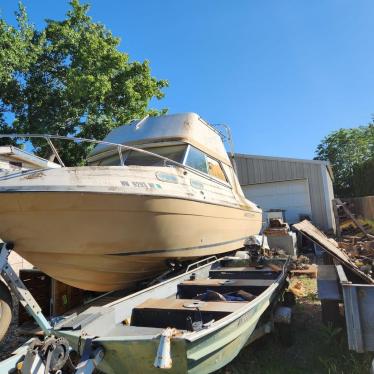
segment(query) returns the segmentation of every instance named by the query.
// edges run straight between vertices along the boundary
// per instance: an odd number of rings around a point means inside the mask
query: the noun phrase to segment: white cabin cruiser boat
[[[0,239],[14,243],[14,250],[47,274],[63,282],[79,288],[96,291],[108,291],[132,286],[137,282],[154,276],[165,269],[167,259],[191,259],[231,251],[242,247],[247,237],[258,233],[261,227],[262,211],[245,198],[220,136],[216,130],[194,113],[188,113],[147,118],[113,130],[103,142],[99,142],[88,157],[88,166],[38,169],[0,178]],[[45,136],[49,142],[54,138],[64,138],[55,136]]]

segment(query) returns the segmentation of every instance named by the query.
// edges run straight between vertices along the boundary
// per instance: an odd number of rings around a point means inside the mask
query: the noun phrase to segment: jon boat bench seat
[[[220,267],[209,270],[209,278],[216,279],[276,279],[279,275],[281,271],[275,271],[269,267],[260,268],[260,269],[253,267]]]
[[[158,328],[174,327],[179,329],[190,330],[191,322],[202,321],[203,324],[211,321],[220,319],[237,310],[243,307],[243,302],[231,302],[203,301],[191,299],[148,299],[148,300],[134,308],[132,312],[131,323],[132,326],[150,327],[160,327]]]
[[[183,282],[178,285],[178,295],[182,298],[194,298],[198,295],[210,290],[223,294],[242,290],[257,296],[274,282],[272,279],[197,279],[195,280],[188,280]]]

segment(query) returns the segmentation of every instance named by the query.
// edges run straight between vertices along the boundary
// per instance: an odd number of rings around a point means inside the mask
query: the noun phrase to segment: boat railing
[[[165,165],[170,164],[184,169],[190,171],[190,172],[227,187],[231,187],[229,184],[212,177],[200,171],[189,166],[173,160],[169,158],[146,150],[141,148],[122,144],[99,140],[86,138],[67,136],[44,134],[22,134],[13,133],[9,134],[0,134],[0,138],[9,138],[14,139],[18,138],[31,139],[36,138],[45,139],[62,168],[66,167],[58,152],[58,151],[52,141],[52,139],[71,141],[78,143],[85,142],[89,143],[106,145],[117,149],[121,166],[126,166],[123,156],[123,151],[130,150],[158,158],[164,161]]]
[[[185,271],[185,273],[187,273],[194,268],[196,268],[199,266],[200,266],[205,263],[208,264],[208,263],[216,261],[218,259],[217,256],[214,255],[214,256],[207,257],[188,265]]]

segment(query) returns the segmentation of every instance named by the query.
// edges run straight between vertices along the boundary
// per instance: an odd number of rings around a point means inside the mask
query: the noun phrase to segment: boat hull
[[[166,268],[165,259],[189,259],[227,252],[242,247],[246,238],[259,232],[261,225],[261,213],[253,212],[247,210],[187,199],[157,196],[114,193],[78,192],[48,192],[29,191],[25,192],[4,192],[0,194],[0,235],[2,240],[14,242],[15,250],[27,260],[51,276],[63,282],[79,288],[95,291],[108,291],[132,286],[137,282],[151,277]]]

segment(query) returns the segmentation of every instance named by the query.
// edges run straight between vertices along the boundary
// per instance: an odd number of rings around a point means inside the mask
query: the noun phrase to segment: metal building
[[[334,229],[334,222],[332,206],[332,200],[334,196],[332,183],[333,175],[329,162],[323,161],[297,159],[240,154],[236,154],[235,159],[240,183],[247,198],[256,203],[263,209],[265,218],[273,210],[282,210],[288,223],[298,222],[302,216],[309,216],[316,225],[324,230]]]

